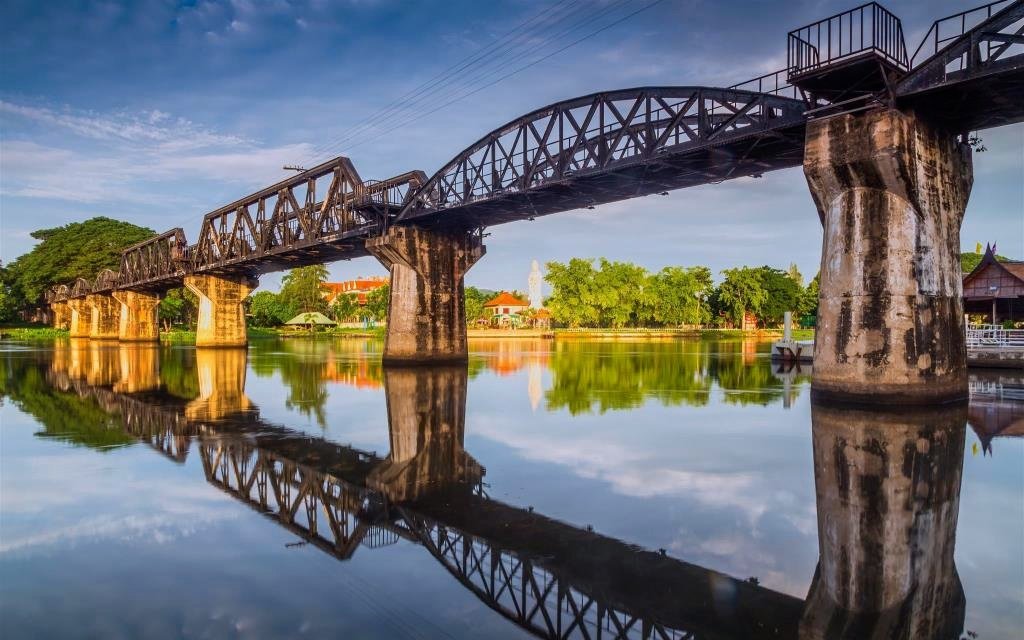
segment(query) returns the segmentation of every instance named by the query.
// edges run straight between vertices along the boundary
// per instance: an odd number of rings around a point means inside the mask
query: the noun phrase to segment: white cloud
[[[198,198],[197,184],[213,182],[243,185],[245,190],[276,180],[282,173],[281,166],[309,153],[309,144],[264,146],[240,136],[216,132],[161,110],[105,114],[69,109],[59,110],[0,101],[0,114],[59,129],[73,135],[37,136],[4,140],[0,163],[3,178],[0,193],[5,196],[60,200],[88,204],[147,204],[158,207],[213,206]]]
[[[139,144],[152,143],[172,144],[178,148],[199,148],[224,145],[237,146],[248,142],[237,136],[216,134],[183,118],[172,119],[169,114],[156,110],[132,114],[128,113],[99,114],[87,111],[75,111],[69,108],[59,111],[43,107],[20,105],[0,99],[0,114],[23,118],[39,123],[66,129],[80,136],[97,140],[116,141]]]

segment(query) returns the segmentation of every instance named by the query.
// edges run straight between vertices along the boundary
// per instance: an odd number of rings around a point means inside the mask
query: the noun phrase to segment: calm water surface
[[[472,341],[470,365],[459,368],[384,369],[374,341],[293,339],[254,342],[247,352],[80,342],[0,343],[0,635],[5,638],[250,637],[439,638],[572,637],[759,638],[1022,637],[1024,612],[1024,375],[973,373],[970,406],[879,413],[811,404],[808,369],[777,372],[767,358],[767,344],[750,341]]]

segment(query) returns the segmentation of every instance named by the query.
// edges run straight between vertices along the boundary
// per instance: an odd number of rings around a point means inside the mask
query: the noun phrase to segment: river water
[[[768,343],[749,340],[709,341],[472,340],[468,367],[384,369],[376,340],[255,340],[246,351],[90,342],[0,343],[0,634],[3,638],[278,637],[397,638],[613,637],[702,638],[1018,638],[1024,623],[1024,374],[973,372],[971,405],[883,412],[811,404],[808,368],[780,371],[768,361]]]

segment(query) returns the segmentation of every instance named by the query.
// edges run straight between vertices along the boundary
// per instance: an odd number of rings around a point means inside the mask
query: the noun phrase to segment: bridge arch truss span
[[[92,293],[107,293],[118,287],[120,283],[119,272],[109,269],[104,269],[98,273],[92,285]]]
[[[145,289],[155,285],[159,288],[166,288],[166,280],[183,277],[185,270],[185,263],[188,247],[184,232],[181,228],[174,228],[164,233],[129,247],[123,250],[119,269],[122,288]]]
[[[70,298],[82,298],[88,295],[92,292],[92,286],[90,282],[84,278],[78,277],[71,287],[68,296]]]
[[[376,230],[384,228],[411,192],[426,180],[422,171],[411,171],[386,180],[363,182],[348,158],[340,156],[207,214],[204,218],[197,242],[189,251],[188,270],[194,272],[237,272],[249,275],[310,264],[365,255],[362,240]]]
[[[807,105],[802,100],[748,90],[701,87],[644,87],[593,94],[553,104],[512,121],[481,138],[434,174],[401,211],[398,220],[468,227],[479,227],[666,191],[800,164],[802,157],[804,115]]]

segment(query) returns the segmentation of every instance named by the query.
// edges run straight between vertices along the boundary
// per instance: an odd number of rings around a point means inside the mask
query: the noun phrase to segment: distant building
[[[333,305],[339,295],[356,294],[359,305],[365,305],[367,301],[367,294],[389,284],[389,279],[385,277],[362,277],[342,282],[326,282],[321,285],[323,298],[327,301],[328,305]]]
[[[530,307],[530,303],[510,293],[503,291],[483,305],[485,312],[489,312],[488,319],[493,324],[519,326],[522,322],[521,313]]]
[[[995,324],[1008,320],[1013,321],[1024,321],[1024,261],[1009,261],[1001,262],[996,259],[994,246],[987,246],[986,251],[981,261],[972,272],[963,277],[964,312],[969,315],[980,315],[986,317],[987,322]]]

